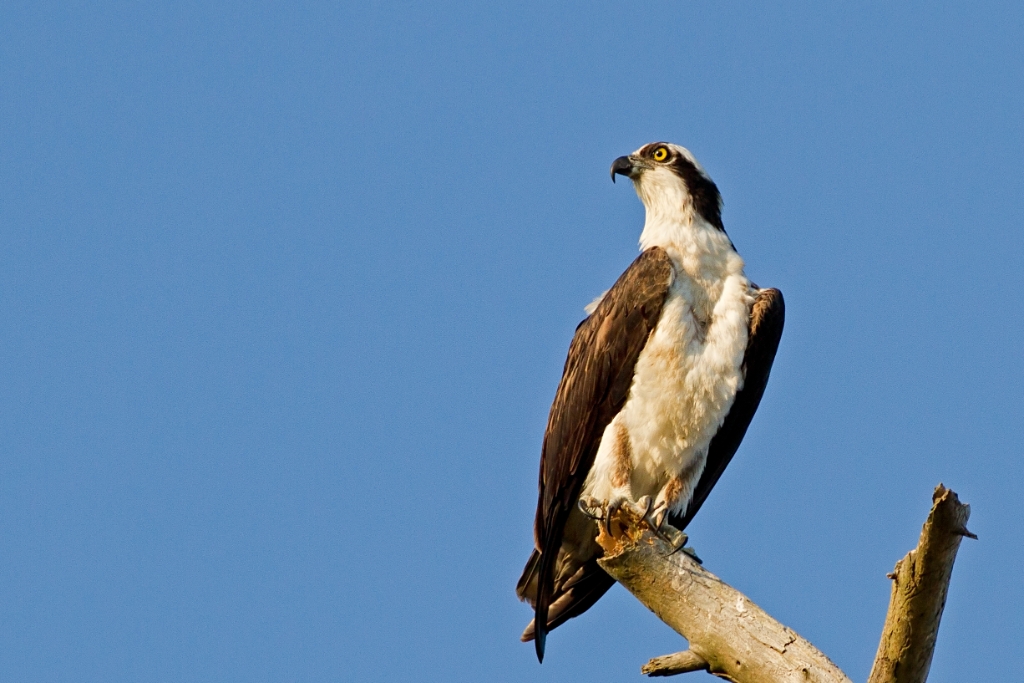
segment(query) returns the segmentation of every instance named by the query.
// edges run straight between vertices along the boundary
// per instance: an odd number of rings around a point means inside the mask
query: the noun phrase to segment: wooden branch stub
[[[892,580],[891,598],[878,650],[868,683],[924,683],[928,675],[955,557],[963,537],[978,538],[966,528],[971,506],[960,503],[956,493],[939,484],[933,495],[933,506],[921,532],[918,546],[897,563],[893,572],[888,575]]]
[[[684,552],[673,552],[675,548],[657,537],[637,514],[623,505],[611,522],[612,534],[602,533],[598,539],[606,553],[599,562],[604,570],[623,585],[664,622],[688,640],[692,653],[704,661],[711,673],[736,683],[851,683],[845,674],[822,653],[790,629],[776,621],[746,597],[717,578]]]
[[[681,652],[654,658],[641,668],[641,673],[651,677],[662,677],[697,671],[708,671],[710,665],[705,659],[691,650]]]

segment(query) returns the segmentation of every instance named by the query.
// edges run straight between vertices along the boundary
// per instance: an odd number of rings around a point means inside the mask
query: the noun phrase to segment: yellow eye
[[[655,161],[661,162],[666,160],[668,156],[668,151],[666,147],[658,147],[654,152],[652,156]]]

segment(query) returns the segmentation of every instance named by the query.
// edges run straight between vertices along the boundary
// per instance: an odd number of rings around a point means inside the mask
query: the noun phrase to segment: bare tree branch
[[[654,658],[641,668],[641,672],[651,677],[669,676],[696,671],[707,671],[710,665],[705,659],[691,650],[681,652]]]
[[[868,683],[924,683],[928,674],[953,566],[961,540],[964,536],[978,538],[966,529],[971,507],[961,503],[955,493],[939,484],[933,494],[933,506],[921,533],[918,546],[897,563],[889,577],[893,580],[889,607],[878,650]]]
[[[705,669],[716,675],[738,683],[851,683],[844,673],[824,655],[790,629],[776,621],[746,597],[717,578],[684,552],[673,552],[674,547],[658,538],[634,512],[623,506],[611,525],[613,534],[602,533],[598,540],[606,551],[600,565],[668,625],[689,640],[691,655],[681,654],[677,656],[684,661],[677,673]],[[669,675],[674,655],[670,655],[667,667],[661,667],[662,657],[649,663],[645,672],[651,675]],[[699,657],[705,666],[695,666]]]
[[[663,621],[689,641],[690,650],[652,659],[641,670],[649,676],[665,676],[703,670],[737,683],[851,683],[848,677],[820,651],[705,569],[690,554],[675,551],[684,536],[670,527],[668,543],[653,532],[637,511],[623,505],[613,516],[609,534],[603,528],[598,539],[606,554],[599,564]],[[895,566],[889,611],[869,683],[925,683],[956,553],[962,536],[974,537],[966,528],[970,507],[959,502],[955,493],[939,485],[933,496],[933,507],[922,531],[919,545]]]

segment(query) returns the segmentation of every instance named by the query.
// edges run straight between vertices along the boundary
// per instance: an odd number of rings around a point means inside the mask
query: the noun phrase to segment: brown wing
[[[776,289],[759,290],[752,308],[748,343],[744,358],[744,387],[737,394],[731,409],[710,445],[705,469],[695,488],[693,497],[684,515],[670,517],[668,522],[679,529],[684,529],[697,513],[736,452],[744,436],[763,395],[780,340],[784,324],[785,308],[782,293]]]
[[[594,460],[604,430],[625,403],[639,355],[657,323],[673,277],[672,261],[661,248],[652,248],[642,253],[607,292],[593,313],[580,324],[570,346],[562,378],[550,411],[541,457],[538,506],[535,522],[535,543],[540,555],[537,596],[535,607],[536,647],[538,658],[542,660],[552,593],[554,563],[563,540],[564,527]]]

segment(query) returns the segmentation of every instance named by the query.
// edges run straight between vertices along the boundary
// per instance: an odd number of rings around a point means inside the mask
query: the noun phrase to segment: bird
[[[639,240],[641,253],[606,292],[584,309],[588,316],[577,326],[548,418],[542,445],[533,550],[515,590],[534,609],[534,616],[520,640],[534,642],[538,661],[543,662],[547,632],[589,609],[615,582],[597,563],[602,551],[596,540],[599,528],[592,518],[606,516],[626,502],[642,508],[656,529],[667,523],[681,532],[694,517],[737,450],[764,393],[784,326],[785,304],[779,289],[757,287],[744,274],[744,263],[723,227],[721,192],[689,150],[673,143],[653,142],[612,162],[611,181],[620,175],[630,179],[647,212]]]

